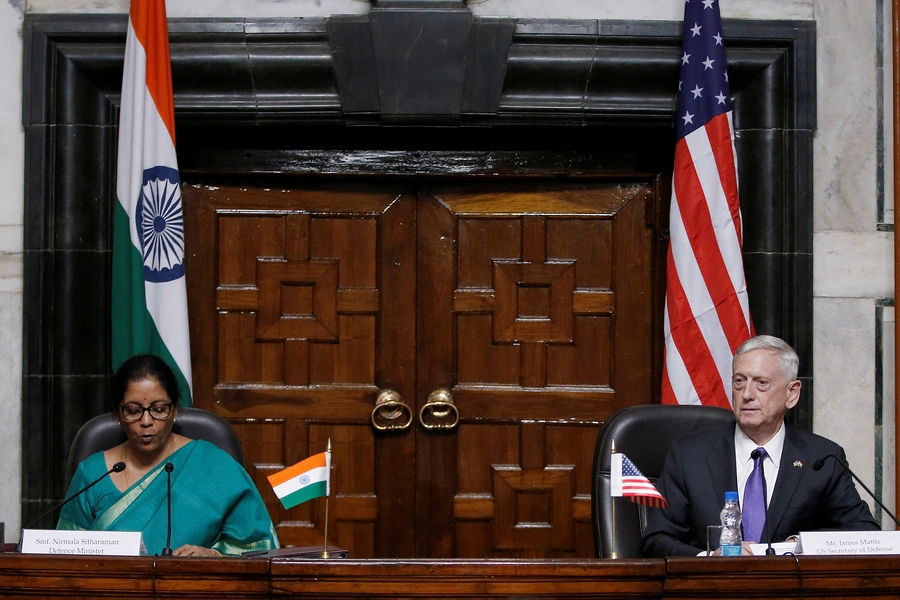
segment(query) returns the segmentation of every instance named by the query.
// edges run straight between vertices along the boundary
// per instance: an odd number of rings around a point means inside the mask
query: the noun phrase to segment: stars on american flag
[[[731,110],[724,46],[720,23],[715,6],[716,0],[686,0],[686,10],[681,63],[681,79],[679,83],[679,118],[677,126],[677,137],[681,138],[717,115]]]

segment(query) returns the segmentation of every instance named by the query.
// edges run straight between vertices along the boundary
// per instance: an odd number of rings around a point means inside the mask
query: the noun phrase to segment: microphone
[[[28,524],[29,525],[22,529],[29,529],[42,519],[65,505],[90,489],[112,473],[119,473],[125,470],[126,466],[124,462],[117,462],[111,469],[83,488],[65,500],[39,516]]]
[[[812,467],[814,471],[818,471],[822,469],[826,459],[830,457],[835,459],[835,462],[839,464],[850,474],[852,478],[856,480],[877,504],[895,523],[900,528],[900,522],[897,518],[876,496],[859,478],[846,463],[834,454],[828,454],[814,462]]]
[[[167,532],[166,545],[162,552],[162,556],[170,556],[174,553],[171,547],[172,521],[171,500],[171,473],[175,466],[169,461],[164,468],[167,474]]]
[[[771,537],[769,534],[767,482],[765,474],[764,465],[761,465],[762,490],[765,503],[764,516],[764,526],[763,533],[766,538],[767,544],[766,555],[771,556],[777,555],[773,547],[772,548]],[[763,453],[758,449],[756,449],[751,452],[751,457],[755,462]]]

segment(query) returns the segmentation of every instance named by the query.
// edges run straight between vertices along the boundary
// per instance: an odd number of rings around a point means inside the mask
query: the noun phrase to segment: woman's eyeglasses
[[[137,404],[132,404],[120,405],[120,410],[124,419],[128,422],[135,422],[142,419],[144,412],[149,412],[150,416],[155,420],[166,420],[170,414],[172,402],[165,404],[154,404],[149,407],[144,407]]]

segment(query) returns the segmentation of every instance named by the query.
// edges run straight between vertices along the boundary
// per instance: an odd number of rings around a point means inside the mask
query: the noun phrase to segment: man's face
[[[757,349],[735,356],[733,363],[732,400],[735,418],[742,431],[758,444],[765,444],[778,432],[787,410],[798,402],[801,382],[796,380],[790,382],[780,367],[777,351],[768,349]]]

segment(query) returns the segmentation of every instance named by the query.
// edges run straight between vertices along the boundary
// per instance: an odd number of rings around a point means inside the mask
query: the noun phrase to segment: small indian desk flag
[[[330,495],[330,478],[331,452],[327,451],[308,458],[286,469],[269,476],[268,479],[276,495],[287,510],[311,499]]]

